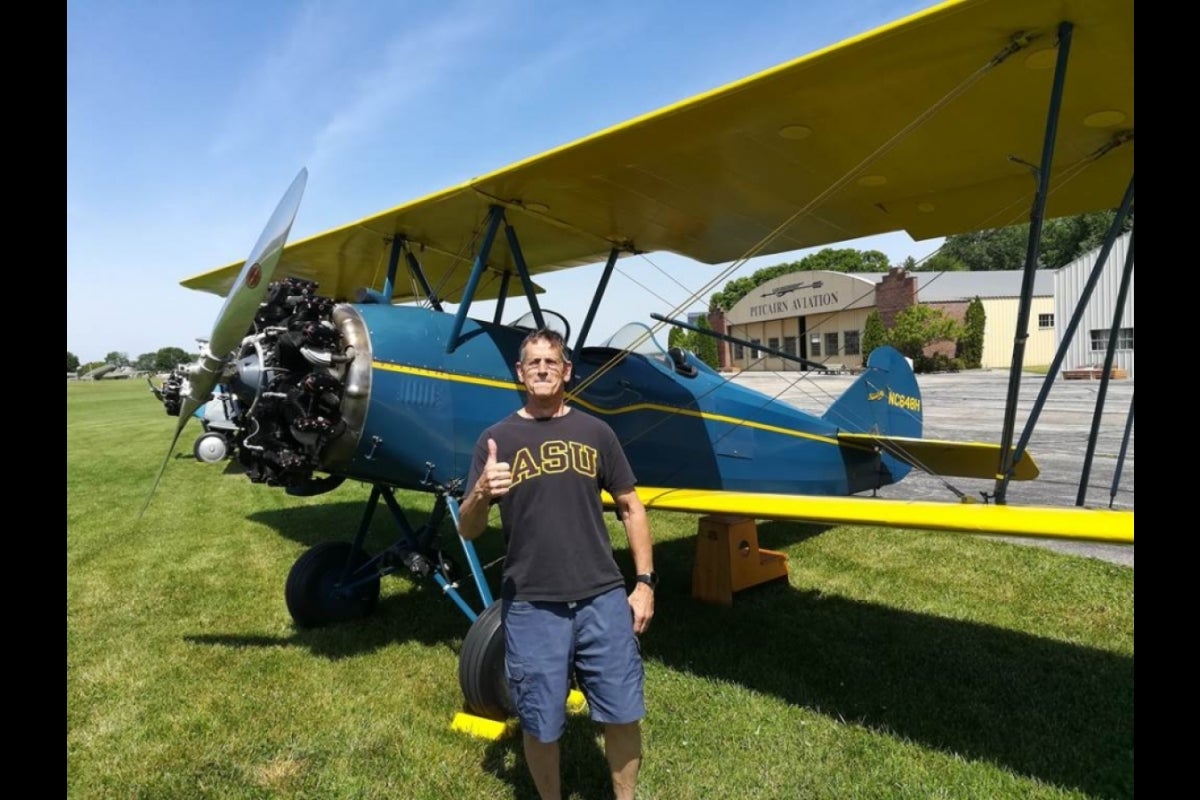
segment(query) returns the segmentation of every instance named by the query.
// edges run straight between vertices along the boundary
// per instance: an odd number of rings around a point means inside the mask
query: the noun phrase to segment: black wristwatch
[[[638,574],[636,577],[636,581],[648,585],[652,590],[656,589],[658,582],[658,577],[657,573],[652,571],[653,572]]]

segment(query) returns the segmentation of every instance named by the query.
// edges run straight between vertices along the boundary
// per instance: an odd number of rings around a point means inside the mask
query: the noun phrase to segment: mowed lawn
[[[644,639],[648,706],[639,797],[665,800],[767,798],[1125,798],[1134,794],[1134,589],[1132,568],[992,540],[945,533],[761,523],[761,545],[788,553],[790,580],[745,591],[730,608],[701,605],[689,595],[697,519],[684,515],[652,514],[660,583],[655,621]],[[189,425],[143,518],[138,518],[176,425],[139,380],[67,384],[67,797],[78,798],[535,798],[516,738],[493,743],[450,730],[461,704],[457,657],[469,624],[464,614],[430,585],[388,576],[377,612],[368,619],[328,629],[297,630],[287,613],[282,590],[293,561],[315,543],[354,536],[370,486],[348,483],[326,495],[301,499],[247,480],[233,464],[205,465],[190,455],[198,424]],[[562,744],[566,795],[581,800],[611,796],[601,742],[591,721],[573,716]],[[372,524],[369,547],[376,552],[396,537],[383,508]],[[424,518],[432,498],[403,492],[400,501],[414,523]],[[479,547],[485,563],[499,557],[499,533],[489,533]],[[618,560],[630,572],[626,542],[610,516]],[[442,540],[457,546],[448,524]]]

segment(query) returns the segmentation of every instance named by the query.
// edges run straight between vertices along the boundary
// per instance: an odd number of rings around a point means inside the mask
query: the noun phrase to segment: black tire
[[[205,432],[196,439],[193,448],[193,455],[199,461],[206,463],[218,463],[226,458],[229,454],[228,440],[222,434],[214,432]]]
[[[486,608],[471,626],[465,638],[459,661],[459,679],[467,710],[475,715],[498,720],[504,720],[515,716],[515,708],[512,702],[505,674],[505,640],[501,617],[501,603],[496,601]]]
[[[329,541],[312,547],[297,559],[288,576],[285,588],[285,598],[288,609],[296,625],[302,629],[345,622],[369,616],[376,608],[380,592],[379,574],[375,572],[372,578],[354,587],[348,592],[341,588],[341,583],[353,584],[367,576],[368,572],[358,570],[370,560],[362,550],[354,550],[349,572],[345,569],[353,547],[349,541]]]

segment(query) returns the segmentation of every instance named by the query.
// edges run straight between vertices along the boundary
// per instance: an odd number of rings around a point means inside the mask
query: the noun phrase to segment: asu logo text
[[[528,447],[519,449],[512,460],[512,486],[514,487],[524,480],[546,474],[561,473],[570,470],[589,477],[595,477],[597,473],[597,450],[593,447],[577,442],[568,442],[560,440],[549,440],[541,444],[536,455]]]

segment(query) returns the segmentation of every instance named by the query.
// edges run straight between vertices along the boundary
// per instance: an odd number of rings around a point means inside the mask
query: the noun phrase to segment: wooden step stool
[[[692,595],[694,599],[713,604],[732,605],[734,593],[769,581],[788,578],[786,553],[759,548],[756,521],[744,517],[721,515],[707,515],[699,518],[697,541],[692,580]]]

